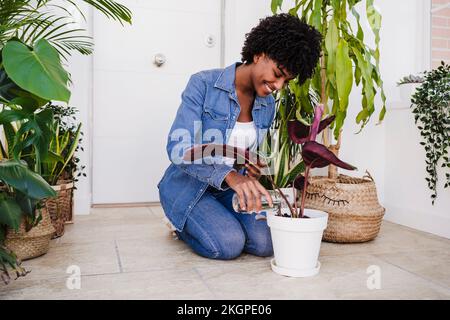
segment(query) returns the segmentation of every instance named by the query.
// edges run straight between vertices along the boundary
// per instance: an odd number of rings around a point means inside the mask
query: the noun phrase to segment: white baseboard
[[[450,217],[445,217],[434,214],[430,212],[424,212],[416,210],[407,209],[389,205],[385,204],[386,211],[384,219],[391,222],[399,224],[436,235],[450,239]]]

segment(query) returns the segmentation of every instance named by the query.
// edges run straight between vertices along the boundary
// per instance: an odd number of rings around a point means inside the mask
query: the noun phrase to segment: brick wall
[[[432,67],[434,68],[440,64],[440,61],[444,60],[446,63],[450,64],[450,6],[443,9],[433,12],[431,16],[432,21],[431,38],[431,50]],[[436,8],[441,7],[446,4],[450,4],[450,0],[432,0],[432,9]]]

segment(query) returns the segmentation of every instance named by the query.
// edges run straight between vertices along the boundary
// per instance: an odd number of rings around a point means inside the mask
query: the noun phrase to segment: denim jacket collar
[[[243,63],[241,62],[236,62],[229,66],[224,69],[220,74],[215,83],[214,87],[224,90],[236,96],[234,81],[235,81],[236,67]],[[263,107],[268,105],[267,101],[265,97],[261,97],[257,95],[255,99],[255,104],[253,105],[257,108],[262,105]]]

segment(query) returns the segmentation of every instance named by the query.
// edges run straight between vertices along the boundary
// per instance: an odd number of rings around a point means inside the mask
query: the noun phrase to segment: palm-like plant
[[[84,29],[74,27],[76,22],[72,13],[74,8],[84,17],[83,13],[74,0],[0,0],[0,121],[5,137],[0,145],[0,159],[11,159],[0,163],[0,277],[9,281],[8,266],[16,270],[18,276],[27,274],[18,265],[15,255],[4,247],[4,234],[5,226],[15,228],[23,213],[33,219],[38,201],[56,194],[40,175],[42,169],[48,169],[57,176],[69,165],[73,166],[71,160],[78,141],[79,128],[73,138],[66,134],[56,135],[57,139],[52,139],[54,133],[59,131],[53,127],[53,109],[44,107],[54,100],[68,102],[70,98],[70,91],[67,85],[70,80],[70,76],[61,64],[61,59],[66,59],[74,51],[84,54],[91,54],[93,45],[90,37],[84,34]],[[131,23],[131,12],[126,7],[111,0],[82,0],[112,19],[124,23]],[[39,190],[39,194],[29,194],[34,190]],[[23,163],[19,159],[27,160],[28,167]]]
[[[323,36],[321,58],[317,66],[313,77],[302,84],[290,81],[287,93],[292,93],[295,97],[296,119],[309,124],[312,117],[304,118],[304,114],[312,114],[311,101],[307,98],[312,90],[320,97],[320,103],[324,105],[324,114],[329,115],[334,115],[335,119],[331,126],[337,143],[332,146],[327,128],[324,132],[323,139],[326,146],[336,154],[338,153],[342,136],[341,132],[346,119],[349,103],[349,96],[354,84],[361,87],[361,108],[355,120],[360,126],[359,132],[366,126],[375,111],[375,97],[378,92],[383,103],[378,117],[380,123],[383,120],[386,112],[385,103],[386,98],[384,93],[379,64],[380,51],[379,51],[381,16],[374,5],[374,0],[295,0],[295,5],[289,10],[290,14],[306,21],[317,29]],[[368,46],[361,24],[358,6],[365,2],[367,20],[374,35],[374,47]],[[271,5],[274,14],[281,8],[283,0],[272,0]],[[329,168],[329,178],[337,178],[337,168],[331,164]],[[357,29],[354,30],[349,21],[350,14],[354,17]]]
[[[25,44],[31,46],[40,39],[45,39],[55,47],[63,58],[66,58],[73,49],[83,54],[91,54],[93,45],[90,37],[83,34],[86,30],[79,28],[72,28],[76,23],[73,16],[73,9],[77,10],[83,18],[85,17],[78,5],[72,0],[65,0],[65,5],[56,4],[53,0],[39,0],[35,1],[27,0],[0,0],[0,51],[8,40],[16,38]],[[129,9],[122,5],[112,0],[82,0],[97,9],[103,13],[108,17],[121,23],[131,23],[131,13]]]

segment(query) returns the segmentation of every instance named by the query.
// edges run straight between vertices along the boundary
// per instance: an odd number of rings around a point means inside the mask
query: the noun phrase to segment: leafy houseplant
[[[355,170],[355,167],[342,161],[323,145],[315,141],[318,134],[333,122],[334,115],[321,120],[324,108],[320,103],[315,109],[312,125],[308,126],[297,120],[289,121],[287,125],[290,139],[295,143],[301,145],[301,155],[306,167],[304,175],[299,174],[294,180],[294,188],[302,191],[300,209],[297,208],[297,197],[294,190],[294,209],[290,204],[291,214],[290,218],[274,214],[267,215],[267,222],[271,230],[275,258],[271,261],[272,269],[277,273],[288,276],[299,277],[311,276],[319,273],[320,265],[318,259],[323,232],[327,225],[328,217],[327,213],[319,210],[305,209],[306,194],[309,184],[310,169],[324,167],[331,164],[349,170]],[[292,247],[293,242],[296,246]]]
[[[450,166],[449,154],[450,138],[450,66],[442,62],[439,67],[428,72],[424,72],[424,77],[410,77],[404,78],[398,84],[413,83],[422,83],[416,90],[412,97],[411,102],[412,111],[414,115],[415,123],[420,131],[423,141],[419,142],[424,147],[426,154],[426,170],[428,177],[425,177],[429,188],[432,192],[431,197],[433,205],[437,197],[437,192],[438,172],[439,164],[446,170],[445,174],[446,180],[444,185],[444,189],[450,186],[450,174],[449,170]]]
[[[66,106],[58,106],[50,104],[45,108],[52,109],[54,117],[50,127],[52,134],[50,141],[49,153],[51,154],[42,165],[41,174],[44,179],[51,185],[56,185],[59,180],[76,180],[75,174],[81,175],[84,167],[78,165],[79,159],[76,158],[75,153],[77,150],[82,149],[79,144],[82,140],[81,123],[76,122],[76,117],[74,116],[77,111],[76,107]]]
[[[68,103],[71,94],[68,85],[70,77],[60,61],[66,60],[74,50],[82,54],[92,54],[92,45],[91,38],[83,34],[85,30],[73,27],[76,22],[73,16],[74,8],[84,17],[83,13],[75,2],[71,0],[56,1],[48,0],[0,0],[0,121],[5,137],[0,145],[0,159],[25,160],[29,168],[38,174],[51,170],[56,174],[50,175],[54,178],[78,166],[77,158],[71,155],[79,138],[75,135],[65,153],[61,147],[62,140],[58,140],[59,146],[55,147],[56,140],[51,138],[56,131],[52,128],[54,113],[52,109],[47,107],[52,100]],[[111,0],[82,0],[107,16],[122,23],[131,23],[131,12],[126,7]],[[34,214],[34,202],[39,198],[25,197],[26,189],[15,194],[28,204],[21,209],[30,215]],[[5,263],[1,264],[17,265],[15,256],[6,252],[2,244],[0,255]],[[34,179],[30,175],[20,174],[21,183],[30,187]],[[0,216],[4,217],[9,214],[4,205],[4,189],[2,195]],[[62,138],[67,138],[67,134],[60,131]],[[48,163],[59,163],[53,166]],[[55,196],[52,190],[49,194]],[[59,155],[55,151],[62,151]]]
[[[294,187],[302,191],[300,211],[297,207],[296,199],[293,204],[288,201],[286,195],[276,184],[272,178],[268,176],[274,190],[277,190],[288,206],[291,214],[287,217],[278,212],[267,214],[267,222],[271,229],[275,258],[271,262],[273,271],[285,275],[297,277],[311,276],[319,272],[318,258],[323,231],[326,227],[328,214],[317,210],[305,209],[305,193],[307,188],[310,169],[322,167],[332,164],[351,171],[357,168],[340,160],[322,144],[316,142],[316,136],[334,120],[334,115],[321,120],[324,109],[323,105],[318,105],[315,109],[312,126],[307,126],[301,122],[296,120],[291,121],[287,124],[289,136],[296,144],[301,145],[301,154],[306,167],[305,175],[298,174],[294,179]],[[235,147],[225,145],[203,144],[192,148],[186,151],[183,160],[188,161],[194,161],[198,159],[224,155],[229,158],[234,158],[238,164],[247,163],[261,168],[260,159],[261,155]],[[266,159],[262,164],[267,163]],[[292,246],[293,242],[297,245]]]
[[[47,199],[46,204],[56,231],[54,237],[61,237],[64,233],[64,225],[68,222],[72,222],[73,216],[73,192],[77,179],[76,175],[80,176],[84,167],[78,164],[79,160],[76,156],[75,152],[79,150],[81,140],[81,124],[76,121],[75,113],[77,112],[76,108],[69,106],[68,107],[51,105],[46,106],[53,111],[54,118],[51,124],[51,129],[52,135],[50,139],[49,154],[45,162],[42,163],[41,174],[57,193],[57,197],[53,199]]]
[[[331,145],[328,129],[323,132],[324,144],[337,155],[340,147],[341,133],[346,117],[349,104],[349,96],[354,84],[361,85],[361,109],[356,118],[356,122],[363,128],[367,124],[375,110],[375,95],[379,89],[383,105],[379,115],[379,121],[383,120],[385,113],[385,97],[379,67],[379,34],[381,23],[381,16],[373,5],[373,0],[366,0],[366,9],[368,22],[375,36],[375,49],[370,48],[365,42],[359,14],[356,5],[363,0],[296,0],[294,7],[290,9],[289,13],[306,21],[320,31],[323,37],[322,46],[322,56],[317,66],[313,78],[300,85],[296,81],[291,81],[286,90],[280,92],[281,98],[286,95],[293,95],[295,99],[295,118],[306,124],[311,123],[314,102],[312,97],[320,97],[320,103],[324,105],[324,114],[336,116],[333,125],[334,138],[338,141],[335,145]],[[272,0],[271,7],[275,14],[282,5],[283,0]],[[350,13],[356,18],[357,31],[355,32],[348,20]],[[337,174],[336,167],[331,165],[328,174],[329,178],[336,178]]]
[[[366,126],[375,112],[375,99],[377,94],[381,96],[382,106],[378,115],[379,123],[383,120],[386,111],[384,90],[379,67],[379,49],[381,16],[374,6],[374,0],[296,0],[294,6],[289,10],[290,14],[306,21],[320,31],[323,37],[321,55],[312,78],[301,85],[295,81],[291,81],[285,91],[281,91],[279,95],[294,95],[295,119],[307,125],[312,124],[314,99],[324,105],[324,115],[335,117],[329,128],[324,129],[322,137],[324,145],[338,157],[342,140],[342,133],[349,108],[350,93],[355,85],[361,89],[361,106],[355,120],[360,126],[358,133]],[[382,217],[385,210],[378,202],[375,183],[368,173],[369,179],[352,177],[339,174],[335,165],[331,164],[328,168],[328,176],[317,176],[310,180],[311,185],[310,192],[306,193],[306,207],[317,209],[329,213],[328,225],[323,237],[325,241],[340,242],[359,242],[371,240],[378,234]],[[368,23],[375,37],[373,47],[367,43],[362,27],[359,6],[364,4]],[[281,7],[283,0],[272,0],[272,10],[275,14]],[[350,24],[350,15],[354,20],[354,24]],[[367,193],[370,197],[365,197],[362,193]]]
[[[16,273],[17,277],[26,275],[25,270],[20,267],[20,261],[17,261],[15,254],[5,247],[5,242],[8,229],[18,231],[22,220],[26,225],[26,231],[39,224],[42,217],[39,211],[39,204],[42,199],[55,196],[55,193],[48,184],[42,177],[28,169],[25,164],[15,160],[2,160],[0,163],[0,181],[1,185],[0,192],[0,276],[5,283],[8,283],[10,279],[8,268],[12,268]],[[34,214],[37,208],[38,215]]]
[[[295,120],[290,121],[288,124],[289,137],[297,144],[302,144],[301,152],[302,158],[306,166],[306,170],[304,175],[298,175],[294,181],[294,187],[299,190],[302,190],[301,205],[299,214],[302,218],[305,206],[305,196],[308,184],[308,180],[310,169],[315,168],[319,168],[327,166],[331,164],[349,170],[355,170],[355,167],[340,160],[330,151],[323,145],[315,141],[317,134],[324,130],[335,118],[334,116],[330,116],[321,121],[323,110],[323,105],[318,105],[315,109],[315,114],[312,126],[305,126],[302,122]],[[297,209],[291,213],[293,217],[297,217]]]

